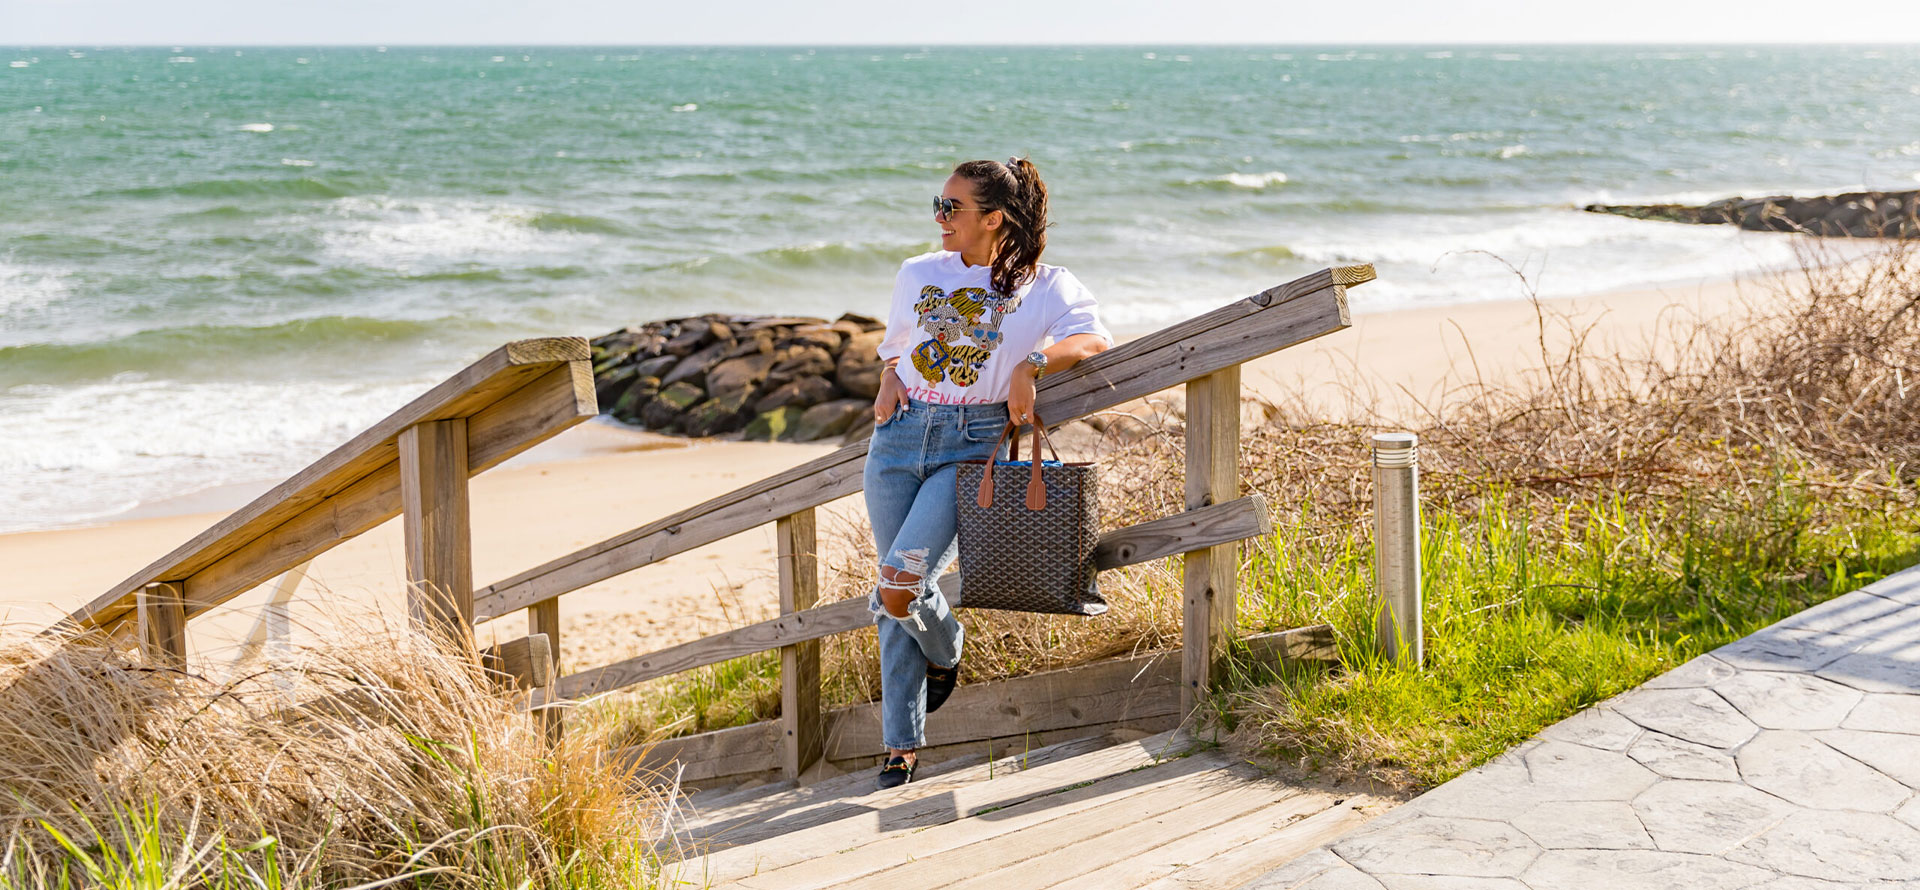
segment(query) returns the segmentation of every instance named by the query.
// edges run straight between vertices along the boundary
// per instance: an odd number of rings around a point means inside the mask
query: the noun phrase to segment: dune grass
[[[669,843],[670,791],[654,790],[585,735],[550,746],[540,725],[499,692],[471,661],[403,631],[373,627],[228,677],[155,665],[95,634],[62,640],[9,631],[0,644],[0,887],[211,888],[245,887],[644,888],[657,886],[663,844]]]

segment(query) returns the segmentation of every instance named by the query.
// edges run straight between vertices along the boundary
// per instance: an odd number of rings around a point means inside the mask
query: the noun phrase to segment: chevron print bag
[[[1095,558],[1099,516],[1096,470],[1091,462],[1062,463],[1044,432],[1044,421],[1034,418],[1030,461],[1019,461],[1018,435],[1014,435],[1008,461],[968,461],[959,463],[956,490],[961,577],[961,607],[1094,616],[1109,608],[1098,592]],[[1045,440],[1053,461],[1040,461],[1040,444]],[[1018,427],[1010,421],[998,441],[1005,442]]]

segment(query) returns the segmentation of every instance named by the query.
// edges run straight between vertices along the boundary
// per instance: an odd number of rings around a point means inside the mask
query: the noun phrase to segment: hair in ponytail
[[[992,262],[991,287],[998,292],[1008,295],[1034,279],[1039,260],[1045,248],[1048,210],[1047,189],[1032,161],[1024,158],[1011,158],[1005,163],[989,160],[967,161],[956,166],[954,172],[974,184],[975,195],[983,210],[1000,210],[1004,215],[1003,235]]]

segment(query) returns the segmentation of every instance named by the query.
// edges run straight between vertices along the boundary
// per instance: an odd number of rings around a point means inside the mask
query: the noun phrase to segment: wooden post
[[[467,423],[464,418],[415,424],[398,435],[410,617],[416,626],[444,636],[459,645],[470,639],[474,611],[467,481],[469,477]]]
[[[556,683],[560,673],[561,645],[559,599],[555,597],[536,603],[528,609],[529,634],[545,634],[548,638],[550,663],[549,674]],[[563,712],[556,707],[545,707],[538,712],[548,737],[552,741],[558,741],[563,731]],[[552,702],[556,699],[557,685],[550,684],[545,687],[545,701]]]
[[[1236,624],[1236,579],[1239,545],[1235,542],[1187,552],[1184,557],[1182,712],[1190,715],[1219,677],[1222,660]],[[1187,383],[1185,506],[1190,510],[1239,498],[1239,409],[1240,367],[1235,365]]]
[[[137,602],[140,645],[147,658],[169,667],[181,668],[185,667],[186,651],[185,581],[152,583],[141,590]]]
[[[802,773],[821,759],[823,750],[823,718],[820,702],[820,644],[817,639],[781,647],[781,690],[782,768],[786,777],[797,780]],[[781,614],[785,615],[812,608],[818,600],[818,585],[815,512],[812,507],[778,519],[776,526]]]

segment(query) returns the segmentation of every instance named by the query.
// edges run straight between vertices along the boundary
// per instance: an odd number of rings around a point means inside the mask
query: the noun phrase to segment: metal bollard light
[[[1391,660],[1419,667],[1423,662],[1422,606],[1421,602],[1417,436],[1411,433],[1380,433],[1372,436],[1372,477],[1375,495],[1374,523],[1376,588],[1381,602],[1377,622],[1377,641],[1381,652]]]

